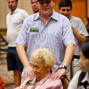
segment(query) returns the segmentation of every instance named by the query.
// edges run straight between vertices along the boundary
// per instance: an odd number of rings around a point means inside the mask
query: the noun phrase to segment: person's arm
[[[18,43],[16,49],[19,57],[25,69],[25,75],[26,79],[29,75],[29,77],[32,77],[34,73],[33,72],[28,60],[27,55],[26,57],[25,47],[23,45],[19,44]]]
[[[75,49],[75,45],[74,44],[70,44],[66,46],[66,49],[64,59],[62,64],[68,67],[72,59]]]
[[[82,35],[72,26],[73,33],[76,38],[80,44],[86,41],[86,37]]]
[[[72,59],[75,49],[75,45],[74,44],[70,44],[66,46],[66,49],[64,59],[62,64],[68,67]],[[66,70],[63,68],[64,69],[60,69],[49,78],[52,79],[54,79],[52,80],[58,79],[64,74]]]

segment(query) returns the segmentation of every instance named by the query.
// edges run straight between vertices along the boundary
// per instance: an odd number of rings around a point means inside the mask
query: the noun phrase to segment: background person
[[[89,35],[89,18],[86,17],[84,20],[84,23],[88,33]]]
[[[68,89],[89,89],[89,40],[88,40],[81,45],[80,56],[79,62],[81,70],[76,73],[70,83]]]
[[[32,53],[31,57],[32,65],[32,69],[35,75],[33,78],[34,79],[31,79],[27,78],[21,86],[14,89],[35,89],[39,87],[39,89],[63,89],[62,83],[60,79],[54,81],[49,79],[49,77],[53,74],[51,73],[55,73],[52,71],[52,69],[55,64],[55,59],[52,53],[46,48],[41,48],[37,49],[33,52]]]
[[[77,17],[73,16],[71,16],[72,7],[72,3],[71,0],[61,0],[59,3],[59,8],[60,14],[61,14],[67,17],[69,20],[71,24],[73,33],[75,37],[76,44],[76,48],[74,54],[74,72],[75,74],[77,70],[78,71],[80,69],[78,61],[80,56],[80,51],[79,53],[81,42],[82,44],[85,40],[86,42],[86,36],[88,36],[88,34],[84,25],[81,19]]]
[[[38,5],[38,1],[36,0],[31,0],[31,4],[33,12],[35,13],[39,11]]]
[[[53,53],[56,60],[56,63],[53,69],[53,70],[57,72],[53,74],[50,78],[56,80],[54,79],[59,79],[65,72],[67,68],[67,67],[70,63],[75,49],[75,42],[71,27],[69,20],[65,17],[61,15],[53,10],[54,2],[54,0],[38,0],[38,2],[39,12],[32,15],[27,18],[26,19],[23,24],[21,31],[16,41],[17,45],[16,49],[17,49],[18,54],[21,61],[24,66],[25,72],[23,70],[22,76],[24,77],[28,77],[26,76],[32,77],[34,73],[31,67],[31,62],[30,57],[32,52],[37,49],[40,48],[47,48]]]
[[[22,24],[24,20],[28,15],[29,14],[25,11],[21,9],[17,8],[18,2],[18,0],[7,0],[9,9],[10,9],[10,11],[7,16],[6,18],[7,32],[8,47],[8,50],[11,50],[15,52],[13,53],[9,53],[11,52],[7,53],[7,63],[9,72],[11,70],[13,70],[14,76],[14,78],[15,86],[19,86],[20,85],[21,77],[21,73],[23,69],[22,63],[20,61],[16,51],[16,46],[15,42],[21,28]]]

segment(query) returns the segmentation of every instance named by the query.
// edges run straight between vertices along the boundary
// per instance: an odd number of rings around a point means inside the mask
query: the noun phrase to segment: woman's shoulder
[[[79,78],[79,77],[82,72],[80,69],[79,71],[78,71],[74,74],[73,78]]]
[[[41,88],[44,89],[48,88],[49,89],[63,89],[63,85],[62,84],[61,79],[55,80],[47,79],[45,83],[41,85]]]

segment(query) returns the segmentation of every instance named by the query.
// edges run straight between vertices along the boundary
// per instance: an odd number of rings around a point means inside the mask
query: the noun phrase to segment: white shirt
[[[71,16],[70,20],[71,26],[73,26],[80,34],[84,36],[88,36],[87,30],[86,29],[81,19],[77,17]],[[80,55],[80,46],[77,39],[75,37],[76,44],[76,48],[74,54],[75,55]],[[74,59],[74,66],[78,65],[79,67],[78,59]]]
[[[17,8],[16,8],[13,13],[12,15],[11,12],[9,12],[6,18],[7,32],[8,46],[9,47],[16,47],[16,43],[15,42],[20,30],[24,20],[28,15],[29,14],[25,11],[21,9]]]
[[[68,89],[77,89],[78,80],[80,75],[82,71],[81,70],[77,72],[74,76],[70,82]],[[89,84],[89,76],[88,72],[87,72],[84,78],[81,82],[83,82],[87,81]],[[81,89],[81,88],[80,87],[80,89]],[[89,89],[89,88],[88,87],[88,89]]]

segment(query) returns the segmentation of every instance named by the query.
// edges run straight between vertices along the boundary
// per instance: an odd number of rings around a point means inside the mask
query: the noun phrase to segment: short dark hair
[[[60,0],[59,5],[59,9],[60,11],[61,7],[66,7],[70,6],[70,7],[72,11],[72,4],[71,0]]]
[[[18,0],[15,1],[18,2]]]
[[[81,44],[80,48],[83,54],[86,58],[89,58],[89,39],[88,39],[83,43]]]

